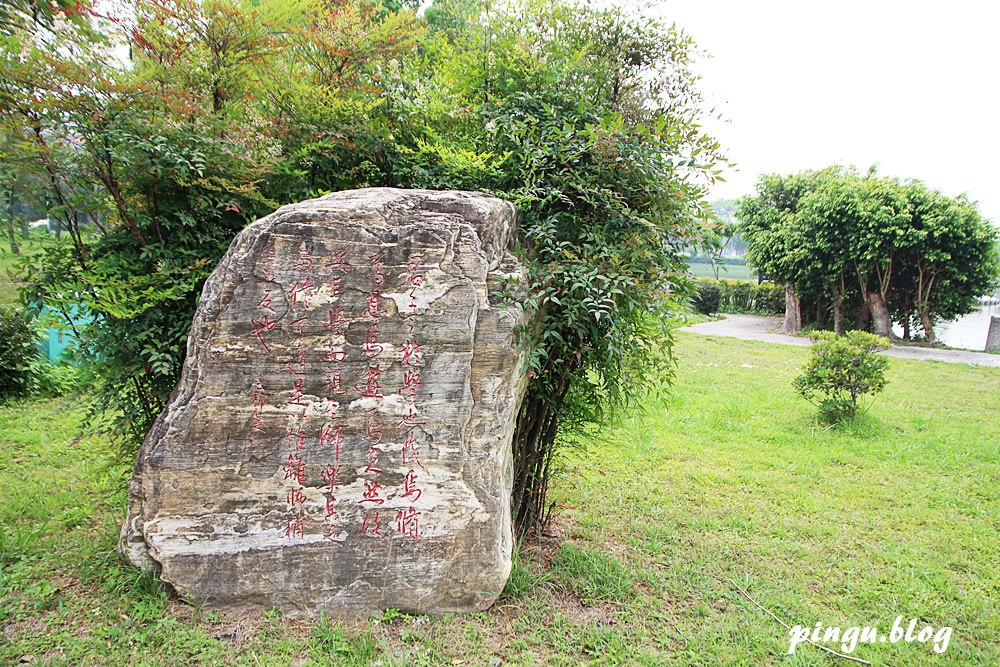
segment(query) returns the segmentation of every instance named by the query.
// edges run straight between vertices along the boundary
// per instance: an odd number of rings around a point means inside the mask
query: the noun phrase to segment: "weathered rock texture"
[[[495,602],[511,568],[512,536],[509,508],[512,479],[511,436],[525,381],[511,335],[522,311],[498,305],[499,280],[521,271],[509,251],[518,214],[509,203],[475,193],[367,189],[334,194],[281,209],[244,229],[205,285],[188,342],[188,354],[179,385],[139,451],[119,551],[134,565],[157,573],[186,599],[219,608],[280,608],[286,612],[360,615],[391,607],[414,613],[481,610]]]

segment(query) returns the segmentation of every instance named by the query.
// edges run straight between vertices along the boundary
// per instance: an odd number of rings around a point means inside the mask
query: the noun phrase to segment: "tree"
[[[936,341],[934,326],[936,321],[952,319],[973,312],[977,304],[976,299],[994,287],[1000,271],[996,249],[997,230],[979,215],[977,206],[963,197],[949,198],[917,181],[911,181],[902,186],[911,207],[913,228],[919,236],[919,241],[901,276],[899,301],[912,306],[918,317],[925,341],[932,344]]]
[[[785,284],[786,294],[786,314],[781,333],[794,333],[802,327],[801,300],[803,296],[813,296],[829,284],[826,278],[829,272],[816,251],[828,237],[825,233],[819,237],[803,223],[803,217],[798,214],[801,201],[814,191],[841,174],[841,169],[833,167],[822,171],[808,171],[786,176],[774,174],[761,176],[756,185],[757,195],[744,197],[737,201],[737,217],[740,221],[739,232],[747,243],[746,257],[749,265],[755,269],[761,278]]]
[[[852,293],[861,296],[862,314],[871,313],[875,334],[891,338],[893,318],[903,322],[908,333],[910,320],[918,317],[926,339],[934,341],[934,320],[971,312],[975,297],[988,290],[998,274],[995,247],[996,231],[979,215],[976,206],[962,197],[952,199],[917,182],[877,176],[873,170],[863,177],[854,170],[833,168],[819,172],[805,172],[792,176],[766,176],[758,183],[758,196],[741,200],[739,213],[749,245],[747,255],[750,262],[767,276],[787,282],[790,312],[794,310],[794,299],[831,300],[835,332],[843,332],[844,304]],[[796,327],[786,317],[786,331]]]
[[[57,248],[33,268],[30,298],[56,307],[65,295],[80,294],[95,320],[83,333],[84,353],[100,371],[103,402],[140,439],[178,378],[186,332],[201,284],[237,229],[279,205],[332,190],[376,185],[486,190],[515,202],[524,213],[521,246],[530,273],[507,291],[529,311],[530,323],[521,333],[531,381],[515,434],[514,516],[521,531],[536,528],[549,516],[545,499],[559,443],[574,430],[599,422],[669,376],[670,339],[663,324],[688,292],[682,253],[708,214],[701,198],[716,174],[720,147],[700,129],[700,98],[689,66],[694,46],[684,34],[655,22],[571,4],[531,2],[494,8],[456,1],[427,27],[411,11],[359,0],[306,0],[292,4],[271,0],[161,0],[136,4],[135,21],[101,18],[5,56],[13,74],[0,84],[1,115],[24,130],[71,227],[72,245]],[[97,207],[107,212],[98,225],[74,220],[72,211]],[[117,38],[130,43],[133,60],[126,64],[111,57]]]
[[[464,33],[435,43],[427,59],[426,83],[400,92],[402,113],[415,140],[406,154],[407,183],[452,187],[482,186],[515,202],[524,214],[522,229],[529,274],[519,293],[532,322],[521,334],[529,357],[530,385],[515,428],[514,520],[522,533],[536,528],[548,519],[547,491],[560,441],[633,403],[653,382],[668,377],[670,340],[664,323],[687,289],[682,251],[709,215],[698,179],[711,183],[720,157],[718,145],[699,128],[700,100],[688,65],[693,55],[693,42],[675,29],[616,10],[599,11],[572,3],[526,3],[460,14]]]

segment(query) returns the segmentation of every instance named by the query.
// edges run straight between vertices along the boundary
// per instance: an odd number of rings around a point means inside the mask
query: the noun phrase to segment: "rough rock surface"
[[[337,193],[286,207],[250,225],[235,240],[204,288],[188,342],[188,353],[179,386],[139,450],[119,550],[131,564],[157,573],[186,599],[217,608],[279,608],[290,614],[366,615],[388,607],[418,614],[481,610],[495,602],[511,568],[512,534],[509,506],[512,481],[511,437],[525,382],[511,332],[522,316],[521,309],[499,305],[500,281],[521,271],[510,251],[518,213],[509,203],[481,194],[375,188]]]

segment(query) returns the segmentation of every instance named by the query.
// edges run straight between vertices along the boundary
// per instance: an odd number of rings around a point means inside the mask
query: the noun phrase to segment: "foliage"
[[[276,206],[334,190],[372,186],[455,188],[489,191],[516,203],[524,214],[521,245],[529,275],[507,292],[527,310],[532,324],[521,332],[532,380],[516,435],[515,516],[519,527],[532,527],[544,520],[547,488],[558,437],[624,408],[648,385],[663,385],[671,345],[664,324],[689,292],[681,253],[711,216],[700,200],[717,172],[719,146],[700,129],[700,100],[690,68],[694,44],[678,30],[616,10],[601,11],[570,3],[523,2],[492,8],[472,0],[443,3],[423,22],[404,3],[310,0],[292,3],[246,0],[136,2],[134,19],[91,14],[92,20],[41,40],[22,39],[4,51],[10,75],[0,85],[0,115],[46,180],[73,242],[30,266],[29,300],[58,309],[80,301],[95,319],[81,334],[83,353],[99,371],[102,407],[119,416],[118,429],[141,439],[177,381],[184,354],[184,339],[201,285],[236,231]],[[117,63],[110,55],[123,42],[130,44],[132,63]]]
[[[514,516],[520,530],[532,529],[547,519],[546,496],[559,438],[625,409],[643,390],[667,377],[670,343],[665,324],[688,291],[681,249],[700,231],[696,221],[709,219],[698,175],[710,182],[720,157],[717,144],[699,129],[700,101],[689,68],[694,44],[678,30],[616,10],[600,11],[571,3],[527,3],[468,12],[458,3],[455,16],[463,26],[461,34],[434,42],[423,73],[427,83],[397,103],[419,136],[405,156],[408,166],[403,182],[441,187],[484,187],[515,202],[523,213],[522,231],[528,272],[527,280],[510,291],[527,310],[531,324],[521,332],[531,381],[515,432]]]
[[[717,281],[710,279],[698,279],[696,282],[696,291],[692,301],[693,306],[697,312],[706,315],[711,315],[720,311],[721,290]]]
[[[7,305],[0,305],[0,398],[26,393],[33,388],[33,378],[41,356],[38,346],[39,337],[32,320],[23,310]]]
[[[698,311],[705,314],[710,314],[714,312],[772,315],[778,314],[784,306],[784,290],[782,286],[771,283],[757,283],[741,280],[722,279],[720,280],[704,277],[696,279],[697,295],[693,303]],[[703,302],[713,308],[710,312],[703,309]]]
[[[821,418],[830,423],[840,423],[854,418],[858,411],[858,402],[861,397],[869,395],[873,397],[882,391],[886,384],[885,374],[888,367],[888,358],[877,353],[891,347],[889,340],[866,332],[851,331],[843,335],[830,332],[819,332],[814,337],[816,343],[811,349],[811,355],[801,374],[792,382],[799,394],[818,406]]]

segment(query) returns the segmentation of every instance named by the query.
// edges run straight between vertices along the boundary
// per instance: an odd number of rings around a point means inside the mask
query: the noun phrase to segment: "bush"
[[[719,311],[721,296],[721,291],[717,281],[709,279],[700,279],[696,281],[696,293],[692,301],[694,308],[700,313],[706,315],[711,315]]]
[[[30,316],[19,309],[5,305],[0,305],[0,398],[26,393],[33,388],[32,379],[42,356],[38,347],[38,335],[34,328]]]
[[[839,423],[854,418],[858,412],[858,401],[862,396],[869,395],[873,396],[882,391],[886,383],[885,374],[889,359],[877,353],[892,346],[885,338],[861,331],[850,331],[845,336],[829,332],[819,332],[812,337],[817,342],[811,349],[812,354],[801,375],[793,381],[793,385],[801,395],[818,407],[820,418],[829,423]]]

